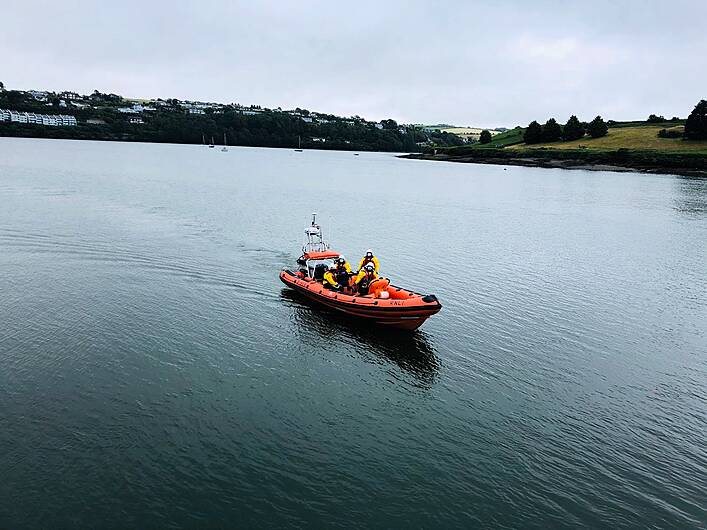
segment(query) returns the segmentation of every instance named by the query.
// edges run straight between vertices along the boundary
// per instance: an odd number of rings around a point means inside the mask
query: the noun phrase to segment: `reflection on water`
[[[399,367],[416,378],[417,383],[427,387],[431,386],[437,377],[440,366],[439,360],[428,336],[421,329],[414,332],[384,328],[379,326],[373,326],[357,320],[348,318],[337,312],[326,309],[293,290],[283,289],[280,296],[288,302],[293,310],[293,317],[303,331],[310,330],[327,339],[334,338],[338,341],[358,344],[367,347],[366,352],[375,355],[374,359],[368,359],[395,363]]]
[[[702,215],[707,214],[707,179],[698,177],[678,176],[674,179],[676,191],[674,198],[674,209],[682,213],[697,215]]]

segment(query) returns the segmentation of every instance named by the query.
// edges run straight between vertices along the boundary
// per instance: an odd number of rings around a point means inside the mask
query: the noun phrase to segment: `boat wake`
[[[117,245],[92,241],[78,241],[65,235],[21,232],[9,229],[0,229],[0,246],[12,247],[30,253],[46,253],[86,261],[96,261],[124,265],[138,269],[169,274],[211,285],[234,288],[250,294],[273,299],[278,298],[273,293],[253,288],[253,286],[237,281],[231,268],[214,262],[192,261],[183,256],[175,256],[159,255]]]

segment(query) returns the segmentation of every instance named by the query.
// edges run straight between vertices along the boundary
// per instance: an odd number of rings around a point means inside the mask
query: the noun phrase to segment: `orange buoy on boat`
[[[427,319],[441,310],[441,304],[434,295],[425,295],[392,285],[387,278],[378,278],[369,285],[367,294],[359,294],[350,289],[338,290],[328,289],[322,282],[325,272],[341,254],[330,249],[328,244],[324,242],[320,226],[316,222],[316,212],[311,224],[305,231],[307,240],[303,248],[303,255],[297,260],[298,270],[294,271],[285,269],[280,272],[280,279],[287,286],[310,299],[327,307],[357,319],[389,327],[410,330],[418,329]]]

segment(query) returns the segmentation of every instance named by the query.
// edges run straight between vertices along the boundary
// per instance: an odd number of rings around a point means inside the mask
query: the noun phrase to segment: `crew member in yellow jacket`
[[[367,249],[366,253],[359,263],[358,268],[359,271],[363,270],[364,266],[368,263],[372,263],[374,266],[375,272],[378,273],[380,269],[379,261],[377,257],[374,256],[372,249]]]
[[[342,254],[335,262],[335,267],[333,270],[334,276],[338,283],[341,284],[344,290],[350,286],[350,279],[353,275],[351,268],[345,257]]]
[[[342,254],[335,262],[335,266],[337,274],[346,274],[351,275],[352,273],[351,267],[344,256]]]
[[[359,272],[355,280],[355,284],[359,294],[364,295],[368,294],[369,288],[371,283],[378,278],[378,274],[376,273],[375,268],[373,263],[367,263]]]
[[[326,270],[323,276],[323,284],[326,288],[337,291],[342,291],[342,286],[338,282],[335,276],[335,269],[333,268],[326,267]]]

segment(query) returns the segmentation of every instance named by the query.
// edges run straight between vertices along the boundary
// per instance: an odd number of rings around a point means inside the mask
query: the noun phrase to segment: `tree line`
[[[604,136],[608,133],[608,126],[601,116],[597,116],[589,123],[582,122],[573,114],[564,125],[560,125],[554,118],[549,118],[543,126],[535,120],[530,123],[526,129],[523,136],[525,144],[534,144],[561,141],[559,140],[569,141],[581,139],[587,134],[594,138],[598,138]]]
[[[561,141],[568,141],[581,139],[587,134],[593,138],[598,138],[604,136],[608,133],[608,125],[599,115],[588,123],[581,122],[573,114],[564,125],[560,125],[554,118],[550,118],[545,124],[541,125],[537,121],[533,121],[529,124],[524,133],[524,143],[529,144],[534,144]],[[673,129],[661,129],[657,135],[664,138],[683,138],[687,140],[707,140],[707,100],[701,100],[692,111],[685,122],[684,132]],[[679,122],[680,118],[674,115],[669,121],[663,115],[650,114],[646,122],[651,123]],[[488,137],[483,139],[481,143],[487,143],[492,140]]]

